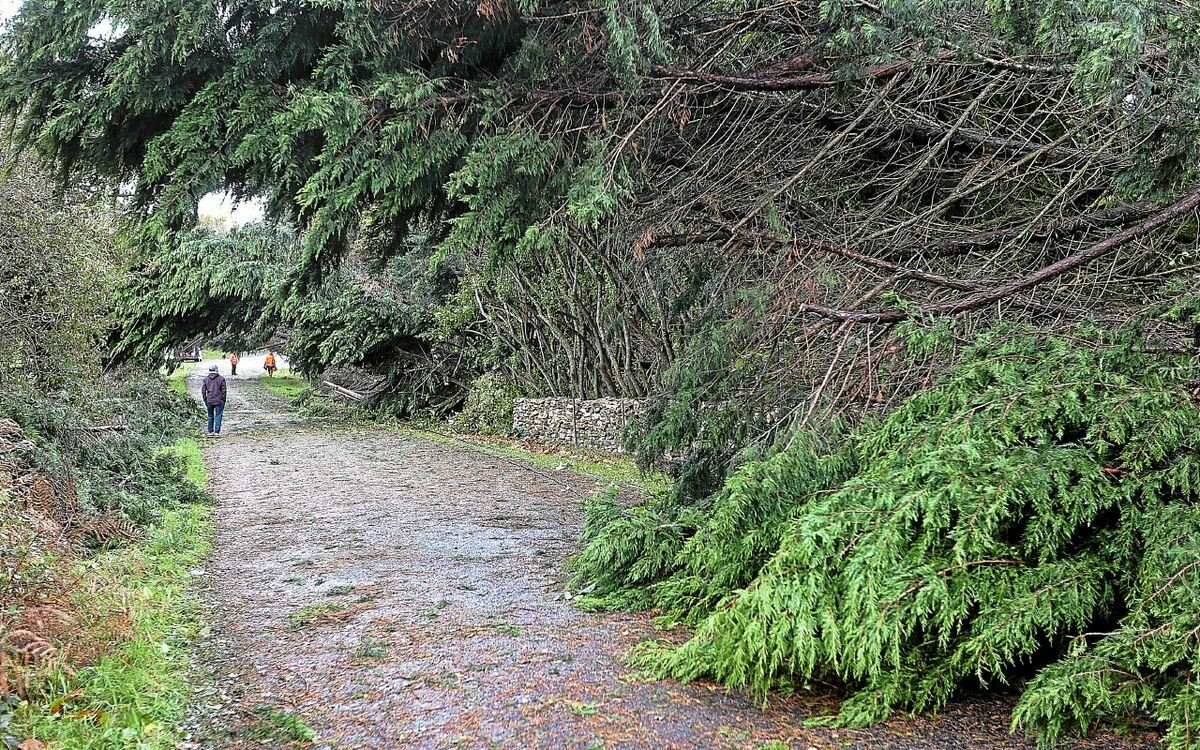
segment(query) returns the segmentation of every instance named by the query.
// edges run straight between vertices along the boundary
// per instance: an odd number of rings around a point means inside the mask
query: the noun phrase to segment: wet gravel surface
[[[185,747],[456,748],[758,748],[775,739],[795,748],[1032,748],[1034,744],[1007,734],[1009,704],[998,699],[960,700],[938,718],[901,718],[868,730],[804,729],[803,718],[832,712],[834,700],[807,696],[777,699],[765,710],[743,695],[711,685],[644,681],[622,665],[628,647],[657,635],[644,615],[596,615],[580,612],[561,598],[564,559],[576,548],[582,519],[579,496],[551,477],[469,449],[437,444],[388,430],[336,429],[305,426],[275,397],[252,380],[232,381],[225,436],[206,445],[205,455],[217,499],[215,553],[200,578],[212,631],[197,651],[199,688]],[[1066,748],[1153,748],[1153,736],[1101,736]],[[310,745],[292,743],[298,735],[279,726],[282,713],[298,717],[318,735]],[[580,493],[591,489],[586,481],[563,476]]]

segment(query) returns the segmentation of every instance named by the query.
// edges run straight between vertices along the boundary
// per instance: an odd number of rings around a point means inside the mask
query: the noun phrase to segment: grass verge
[[[163,449],[182,457],[186,463],[187,478],[201,487],[207,487],[208,477],[201,453],[198,440],[190,438],[181,438],[172,445]]]
[[[55,673],[43,695],[58,696],[49,701],[27,700],[15,707],[13,728],[21,735],[64,750],[87,750],[103,748],[132,748],[152,750],[175,748],[179,738],[176,728],[183,718],[189,692],[185,677],[189,664],[184,647],[199,629],[198,602],[189,585],[192,572],[211,548],[210,507],[196,504],[163,510],[161,522],[149,530],[145,542],[105,552],[79,563],[77,596],[84,610],[95,615],[79,625],[81,638],[108,638],[119,623],[119,635],[100,659],[73,672]],[[190,477],[202,484],[206,479],[195,440],[183,439],[170,448],[188,457]]]
[[[268,390],[287,399],[290,403],[294,403],[307,391],[311,388],[310,384],[298,375],[286,370],[277,371],[274,377],[263,376],[257,381]]]
[[[185,396],[189,395],[188,394],[186,383],[186,379],[188,375],[192,370],[190,362],[176,369],[165,376],[168,386],[172,389]]]
[[[504,437],[466,434],[449,434],[404,424],[400,429],[403,433],[449,445],[463,446],[494,456],[526,463],[538,469],[548,471],[568,471],[606,484],[627,487],[645,494],[655,494],[666,489],[669,480],[665,475],[657,473],[643,474],[631,457],[603,453]]]

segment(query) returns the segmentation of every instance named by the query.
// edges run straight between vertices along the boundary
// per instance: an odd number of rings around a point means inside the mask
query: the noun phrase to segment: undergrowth
[[[163,508],[204,500],[194,483],[179,481],[187,466],[176,452],[160,450],[189,432],[199,410],[194,400],[164,386],[161,378],[124,371],[50,395],[18,388],[0,390],[0,418],[9,418],[19,425],[28,439],[19,445],[20,463],[52,478],[58,487],[68,487],[83,512],[116,514],[141,527],[154,522]]]
[[[1200,710],[1197,671],[1200,661],[1200,456],[1200,415],[1192,388],[1198,369],[1193,357],[1149,352],[1136,330],[1115,334],[1089,328],[1052,339],[1000,330],[982,339],[948,375],[879,422],[864,425],[843,438],[804,431],[774,454],[741,466],[718,493],[690,506],[668,494],[628,510],[602,498],[589,506],[586,549],[574,560],[578,586],[589,586],[591,605],[659,607],[667,621],[695,623],[695,634],[684,645],[647,644],[635,660],[654,673],[683,679],[710,678],[763,695],[783,682],[815,680],[841,682],[849,696],[832,722],[851,726],[880,721],[898,710],[936,711],[963,686],[1015,685],[1021,690],[1013,725],[1035,732],[1044,745],[1100,723],[1122,724],[1145,714],[1164,722],[1166,746],[1179,750],[1196,745],[1192,719]]]
[[[190,505],[166,511],[145,543],[111,551],[80,563],[75,572],[81,580],[74,595],[92,616],[92,624],[121,619],[124,631],[109,652],[93,663],[52,675],[39,694],[19,703],[13,716],[12,730],[16,736],[34,738],[62,748],[174,748],[179,738],[174,729],[182,719],[188,692],[185,680],[187,658],[182,648],[195,634],[198,626],[195,596],[188,589],[190,573],[206,555],[212,538],[207,506]]]
[[[174,748],[186,698],[185,657],[180,648],[197,629],[195,601],[188,588],[190,574],[208,550],[210,531],[206,478],[197,442],[186,437],[196,406],[157,378],[128,374],[72,383],[70,388],[51,394],[13,388],[0,396],[0,579],[0,747],[30,740],[61,748]]]
[[[515,386],[496,373],[486,373],[474,379],[469,387],[463,408],[449,420],[449,427],[456,432],[495,435],[507,434],[511,431],[514,400],[519,394]]]
[[[186,381],[190,371],[190,367],[184,366],[176,369],[165,376],[168,387],[177,393],[185,397],[189,396]]]

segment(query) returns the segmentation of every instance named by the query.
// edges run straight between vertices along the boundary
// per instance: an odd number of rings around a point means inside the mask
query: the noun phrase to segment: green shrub
[[[1144,711],[1166,723],[1169,748],[1193,747],[1190,718],[1200,712],[1200,693],[1194,688],[1200,656],[1200,563],[1200,416],[1190,387],[1198,369],[1192,357],[1152,354],[1135,333],[1109,334],[1088,328],[1067,339],[996,333],[983,339],[940,384],[912,398],[880,423],[862,427],[838,446],[812,435],[738,471],[721,492],[693,509],[594,510],[588,546],[577,561],[579,573],[602,589],[647,601],[700,624],[684,646],[647,646],[638,660],[661,674],[684,679],[707,677],[762,693],[791,678],[837,680],[849,690],[837,722],[854,725],[883,720],[897,709],[937,710],[962,686],[1014,684],[1029,674],[1013,719],[1049,744],[1068,732],[1084,733],[1099,720],[1120,724]],[[621,558],[597,549],[624,534],[629,541]],[[675,520],[690,515],[694,531],[681,542]],[[631,522],[652,515],[656,520],[630,534]]]
[[[486,373],[478,377],[471,383],[464,408],[451,419],[450,427],[457,432],[481,434],[506,434],[511,431],[513,404],[519,393],[513,385],[498,374]]]
[[[176,449],[163,449],[190,432],[200,415],[194,401],[165,386],[162,377],[121,370],[97,380],[72,384],[71,389],[45,394],[29,389],[0,390],[0,418],[10,418],[22,427],[30,438],[22,461],[72,486],[82,510],[94,512],[113,511],[144,527],[155,521],[162,510],[207,499],[200,485],[188,478],[189,457]],[[107,427],[119,428],[111,431],[95,431]]]

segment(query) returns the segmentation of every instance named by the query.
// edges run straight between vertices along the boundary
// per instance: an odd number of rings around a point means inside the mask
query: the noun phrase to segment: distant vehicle
[[[167,355],[168,360],[180,362],[200,362],[202,359],[202,352],[200,347],[178,349],[168,350]]]

